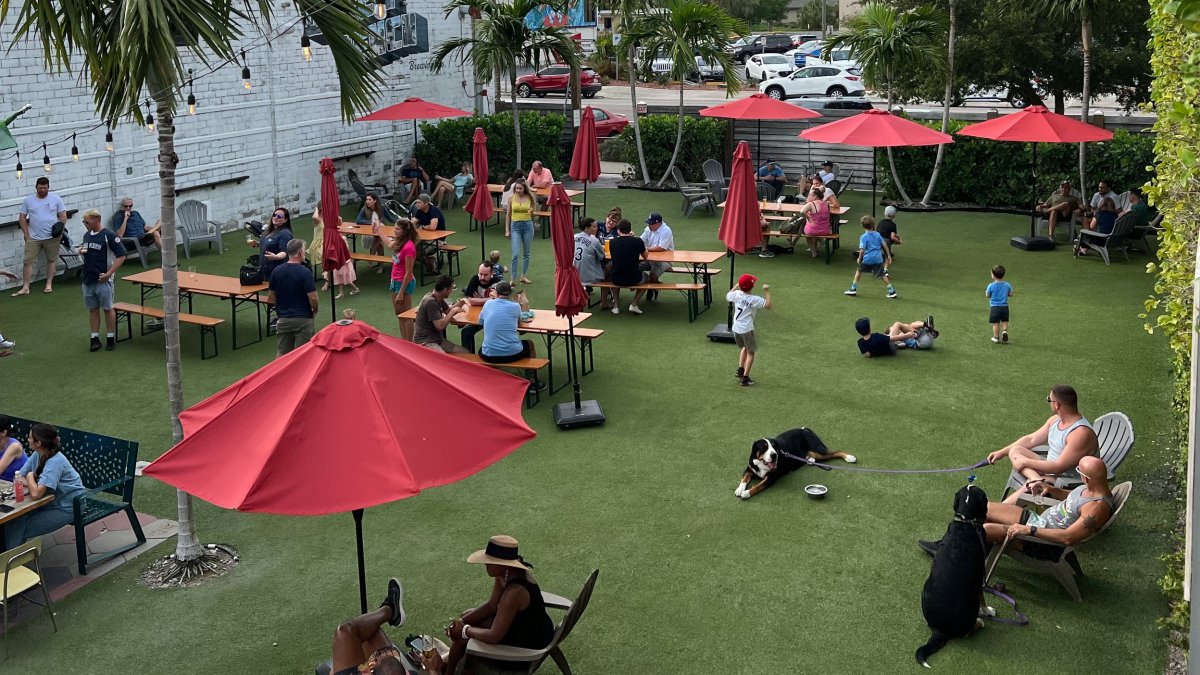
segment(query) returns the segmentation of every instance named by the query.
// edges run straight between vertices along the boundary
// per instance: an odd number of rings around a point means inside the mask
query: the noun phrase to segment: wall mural
[[[594,12],[588,10],[590,3],[585,0],[570,0],[567,11],[563,13],[555,12],[546,5],[541,5],[526,16],[525,23],[529,28],[534,29],[541,27],[564,27],[575,28],[595,25]]]

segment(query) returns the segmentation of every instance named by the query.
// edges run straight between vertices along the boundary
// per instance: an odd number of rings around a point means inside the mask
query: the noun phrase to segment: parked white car
[[[774,78],[761,83],[758,90],[777,100],[806,96],[826,96],[836,98],[847,96],[863,96],[865,92],[864,84],[861,75],[844,68],[832,66],[811,66],[799,70],[787,77]]]
[[[768,54],[759,54],[749,57],[746,62],[745,75],[747,81],[766,81],[770,79],[788,75],[794,70],[794,61],[781,54],[766,53]]]
[[[805,66],[831,65],[848,69],[861,70],[859,63],[852,57],[849,49],[836,49],[830,55],[831,59],[825,60],[818,56],[807,55],[805,61]]]

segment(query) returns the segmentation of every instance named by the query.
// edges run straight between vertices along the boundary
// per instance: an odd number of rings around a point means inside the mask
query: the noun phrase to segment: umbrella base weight
[[[594,400],[583,400],[577,408],[573,401],[555,405],[553,411],[554,419],[557,426],[562,429],[568,429],[602,424],[606,418],[598,402]]]
[[[1055,241],[1047,237],[1039,236],[1032,237],[1018,236],[1012,238],[1010,242],[1012,246],[1025,251],[1050,251],[1055,250]]]
[[[735,343],[735,337],[726,323],[722,322],[714,327],[707,335],[708,339],[714,342]]]

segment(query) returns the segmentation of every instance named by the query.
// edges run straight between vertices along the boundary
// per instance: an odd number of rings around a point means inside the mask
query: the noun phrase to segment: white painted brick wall
[[[374,155],[337,163],[343,196],[353,196],[344,170],[353,168],[367,181],[395,182],[395,169],[412,150],[415,139],[413,123],[342,123],[336,73],[328,48],[312,43],[313,61],[305,63],[299,47],[299,26],[264,47],[247,53],[254,88],[247,92],[242,86],[239,67],[230,65],[196,82],[197,115],[188,116],[185,90],[176,113],[176,151],[180,159],[176,179],[179,188],[240,176],[250,176],[242,183],[182,193],[177,200],[196,199],[210,203],[209,217],[234,228],[247,219],[263,219],[277,205],[307,214],[319,197],[318,160],[374,150]],[[20,43],[0,59],[0,116],[6,116],[28,102],[35,108],[17,120],[11,130],[22,152],[24,179],[15,179],[15,159],[4,159],[13,151],[0,151],[0,222],[16,220],[21,199],[34,191],[34,183],[43,173],[41,143],[86,129],[97,122],[91,91],[72,74],[50,74],[35,42]],[[159,216],[156,137],[126,120],[113,130],[115,152],[104,150],[104,127],[77,137],[80,161],[71,162],[69,140],[49,149],[52,162],[51,187],[71,209],[98,208],[108,219],[122,196],[131,196],[149,223]],[[471,111],[474,101],[459,83],[471,77],[466,67],[452,66],[437,76],[428,71],[428,52],[402,58],[384,68],[385,90],[376,102],[380,108],[414,96]],[[407,11],[421,14],[428,22],[430,48],[470,32],[469,19],[444,18],[441,1],[412,0]],[[0,267],[19,274],[23,247],[19,227],[0,227]],[[277,26],[296,16],[290,2],[277,2]],[[0,41],[6,49],[13,33],[16,11],[0,28]],[[77,213],[68,224],[73,237],[80,236],[84,230]],[[206,71],[197,59],[183,59],[199,73]]]

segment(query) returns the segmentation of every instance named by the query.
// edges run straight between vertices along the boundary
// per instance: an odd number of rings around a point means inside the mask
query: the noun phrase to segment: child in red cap
[[[756,383],[749,377],[757,349],[754,321],[757,309],[771,309],[772,303],[768,284],[763,285],[763,296],[750,294],[758,280],[754,275],[744,274],[739,278],[737,286],[731,289],[726,297],[733,306],[733,318],[732,329],[736,345],[740,348],[738,366],[734,375],[739,379],[741,386],[750,386]]]

